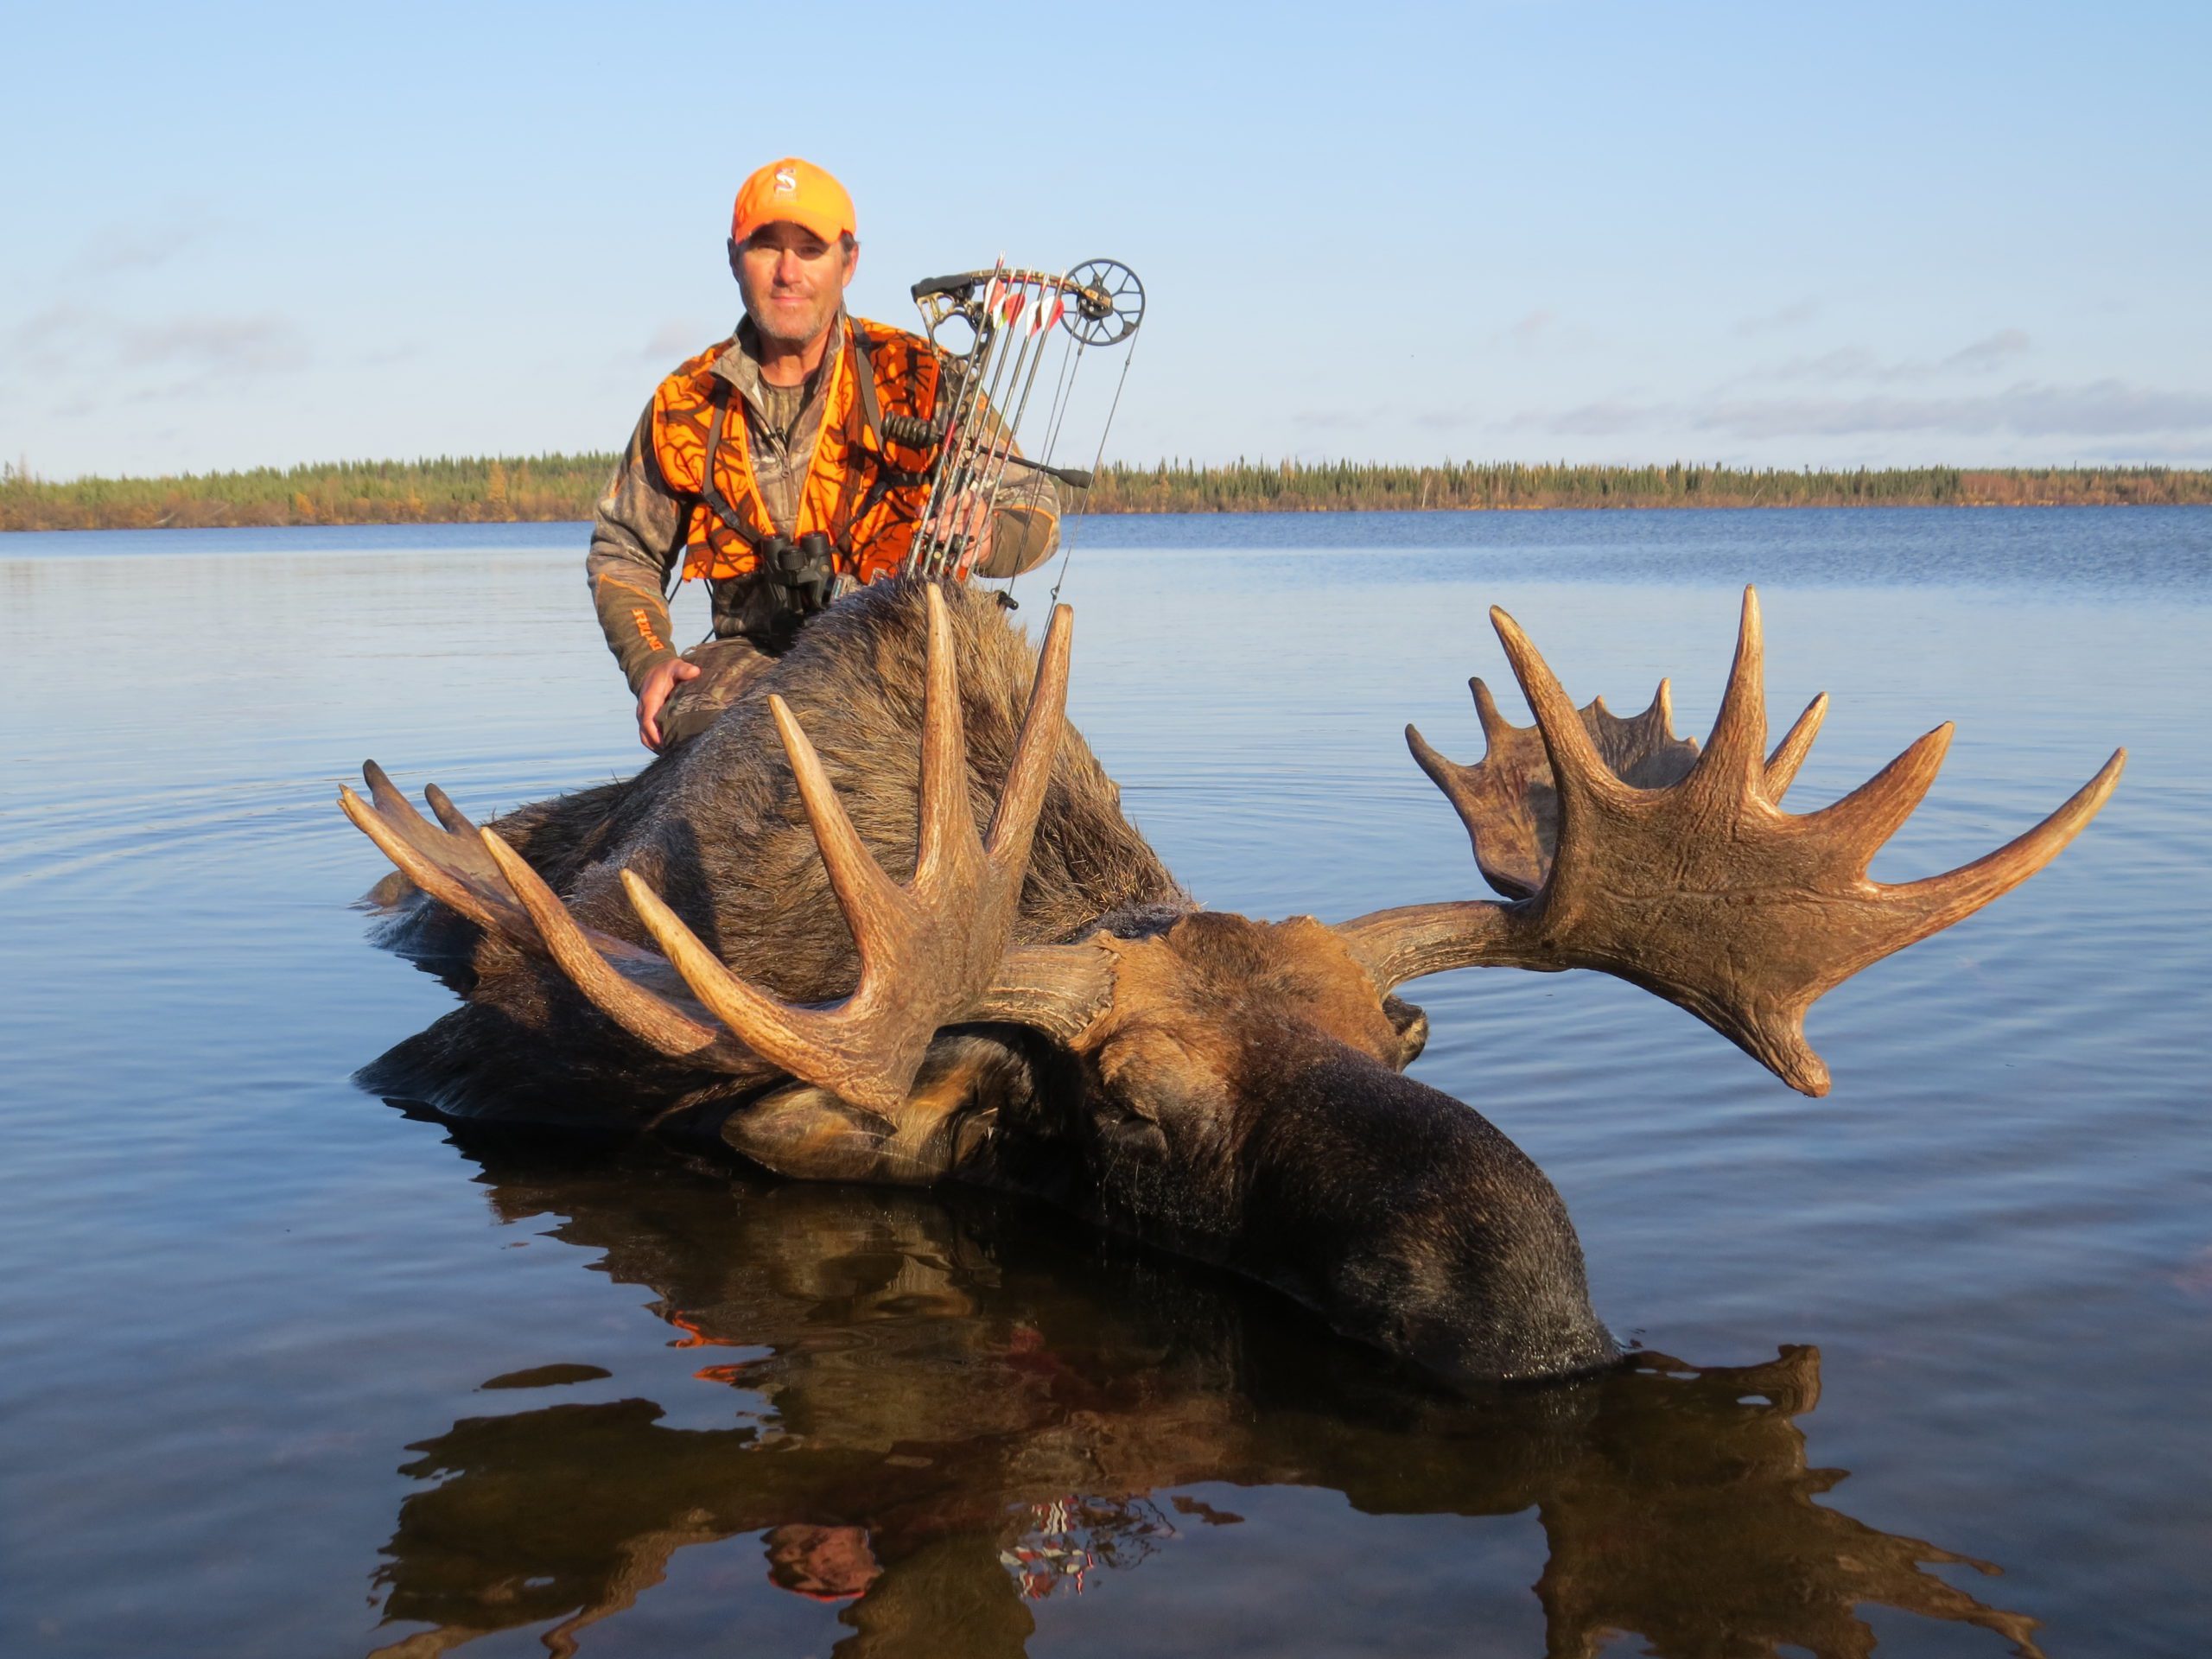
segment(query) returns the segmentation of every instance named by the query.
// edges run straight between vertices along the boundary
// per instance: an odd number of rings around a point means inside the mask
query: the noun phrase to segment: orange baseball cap
[[[851,199],[842,186],[825,170],[797,157],[785,157],[761,168],[750,175],[740,188],[734,204],[731,238],[741,244],[764,226],[781,219],[796,223],[828,243],[856,231],[855,216]]]

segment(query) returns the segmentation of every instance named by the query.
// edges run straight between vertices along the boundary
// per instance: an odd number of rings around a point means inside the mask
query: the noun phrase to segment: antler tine
[[[1479,677],[1473,677],[1468,681],[1478,718],[1487,745],[1494,747],[1511,728],[1499,709],[1493,695],[1484,681]]]
[[[845,1099],[879,1110],[893,1110],[904,1098],[907,1079],[887,1084],[875,1077],[852,1045],[836,1040],[839,1029],[825,1010],[795,1007],[762,994],[730,972],[672,910],[633,871],[620,871],[622,885],[640,920],[702,1004],[749,1048],[796,1077],[819,1082]],[[871,987],[865,963],[861,985],[842,1007],[854,1009]]]
[[[1457,769],[1456,765],[1429,744],[1415,725],[1408,721],[1404,729],[1404,737],[1411,753],[1424,773],[1449,796],[1451,773]]]
[[[1065,609],[1056,612],[1014,761],[993,820],[989,849],[982,855],[969,810],[951,626],[942,595],[931,587],[924,725],[923,822],[915,880],[903,889],[889,881],[855,832],[809,741],[785,705],[771,699],[824,861],[860,950],[860,979],[849,998],[831,1007],[795,1007],[760,992],[733,974],[634,872],[622,871],[622,883],[642,922],[702,1002],[756,1054],[856,1105],[892,1113],[906,1100],[938,1027],[998,1004],[1048,1014],[1065,1000],[1066,1018],[1088,1018],[1075,1004],[1096,996],[1095,974],[1041,974],[1031,961],[1001,997],[994,988],[1005,966],[1032,833],[1058,744],[1071,621]]]
[[[479,834],[478,827],[452,800],[446,791],[434,782],[425,784],[424,797],[440,823],[453,835],[473,839]]]
[[[450,837],[424,817],[376,761],[370,760],[363,763],[362,772],[378,817],[389,829],[422,853],[436,859],[450,852]]]
[[[1743,596],[1737,648],[1719,709],[1706,747],[1684,783],[1688,789],[1709,798],[1738,798],[1761,779],[1766,733],[1761,615],[1755,588],[1747,585]]]
[[[888,911],[901,902],[898,890],[881,870],[855,830],[812,744],[782,697],[772,694],[767,700],[831,884],[864,962],[886,943],[884,923]]]
[[[373,759],[363,763],[362,772],[379,817],[386,825],[435,862],[457,868],[475,882],[492,879],[494,870],[474,840],[474,826],[469,824],[467,840],[451,834],[426,819]],[[457,811],[448,799],[445,809]]]
[[[973,857],[981,851],[969,799],[965,737],[948,610],[940,584],[925,582],[926,639],[918,836],[914,880],[917,888],[931,889],[949,873],[947,864]]]
[[[1065,604],[1053,607],[1030,699],[998,807],[995,811],[985,842],[989,857],[999,865],[1025,866],[1062,739],[1071,653],[1073,611]]]
[[[1802,1018],[1816,998],[1859,969],[1970,914],[2046,866],[2108,799],[2125,760],[2122,750],[2061,809],[2005,847],[1948,874],[1895,887],[1867,879],[1869,861],[1924,797],[1941,765],[1952,728],[1937,727],[1847,798],[1812,814],[1789,815],[1776,804],[1802,765],[1827,706],[1816,696],[1764,761],[1759,616],[1755,593],[1746,590],[1736,660],[1710,745],[1689,772],[1666,781],[1656,766],[1638,771],[1639,789],[1598,772],[1565,696],[1526,640],[1497,613],[1501,634],[1536,713],[1558,788],[1559,830],[1550,861],[1524,899],[1491,868],[1482,842],[1496,827],[1501,842],[1538,830],[1543,797],[1527,782],[1455,767],[1408,732],[1414,754],[1470,823],[1485,877],[1518,903],[1412,905],[1344,923],[1338,931],[1380,988],[1452,967],[1506,964],[1544,969],[1592,968],[1625,978],[1688,1009],[1806,1094],[1825,1094],[1829,1073],[1804,1039]],[[1527,805],[1518,815],[1495,804],[1516,786]]]
[[[413,805],[398,789],[383,767],[372,759],[363,761],[362,774],[378,809],[396,824],[416,823],[427,825]]]
[[[670,976],[666,962],[634,944],[583,928],[519,855],[492,832],[471,826],[467,849],[485,874],[461,865],[458,836],[444,834],[407,811],[389,816],[372,808],[350,788],[340,787],[340,804],[346,815],[424,893],[520,951],[550,958],[594,1004],[636,1039],[671,1058],[743,1077],[773,1076],[776,1067],[624,973]],[[425,791],[443,818],[468,822],[435,785]],[[407,805],[385,779],[389,800]],[[419,831],[412,839],[399,826],[412,821]],[[372,777],[385,776],[372,762]]]
[[[1819,731],[1827,707],[1828,696],[1824,691],[1815,696],[1770,754],[1765,764],[1764,790],[1770,802],[1778,805],[1790,787]]]
[[[1827,840],[1848,859],[1853,874],[1863,875],[1874,855],[1919,806],[1942,766],[1955,728],[1947,721],[1922,736],[1872,778],[1842,798],[1806,817],[1804,832]]]
[[[451,868],[437,856],[446,849],[429,851],[367,804],[350,786],[341,785],[338,801],[346,816],[422,891],[489,932],[514,943],[528,943],[531,936],[525,919],[504,900],[476,886],[464,872]],[[423,823],[424,832],[437,833]]]
[[[737,1075],[772,1075],[775,1068],[719,1031],[689,1016],[660,996],[626,978],[593,944],[557,895],[519,855],[493,830],[480,830],[480,841],[533,923],[547,953],[588,1000],[635,1039],[668,1058]]]
[[[1802,1020],[1812,1002],[1844,979],[1963,918],[2026,880],[2054,860],[2107,802],[2125,766],[2126,749],[2118,749],[2093,779],[2037,826],[1980,859],[1940,875],[1900,885],[1876,884],[1861,925],[1845,925],[1835,936],[1840,946],[1786,992],[1732,1007],[1725,1002],[1711,1009],[1683,998],[1680,1001],[1800,1091],[1817,1097],[1828,1092],[1829,1071],[1804,1039]],[[1901,823],[1934,775],[1950,729],[1945,726],[1926,735],[1854,796],[1897,772],[1900,781],[1889,786],[1885,803]],[[1917,785],[1909,803],[1898,812],[1895,803]]]
[[[1468,831],[1478,868],[1491,887],[1511,899],[1525,899],[1537,892],[1552,861],[1563,802],[1549,754],[1544,723],[1516,727],[1503,717],[1487,683],[1478,677],[1468,682],[1486,742],[1480,762],[1462,766],[1429,744],[1416,725],[1404,728],[1407,744],[1416,762],[1450,802]],[[1575,714],[1574,721],[1596,759],[1586,785],[1564,791],[1586,804],[1565,804],[1570,818],[1596,798],[1618,801],[1677,781],[1696,754],[1696,744],[1673,735],[1669,683],[1662,680],[1648,706],[1627,720],[1612,715],[1599,697]],[[1534,652],[1522,638],[1516,674]]]
[[[1885,898],[1918,911],[1920,918],[1907,935],[1889,944],[1881,955],[1900,949],[1947,926],[2018,886],[2053,861],[2107,803],[2124,770],[2127,752],[2123,747],[2115,751],[2092,779],[2039,823],[2001,848],[1955,870],[1910,883],[1885,886],[1881,890]]]
[[[1535,647],[1508,613],[1495,606],[1489,613],[1516,676],[1534,712],[1560,791],[1563,835],[1567,806],[1583,788],[1599,796],[1618,796],[1627,791],[1605,766],[1575,708]]]
[[[1640,712],[1624,720],[1615,717],[1621,730],[1647,736],[1653,734],[1671,740],[1671,697],[1666,681],[1662,679],[1651,699]],[[1592,701],[1598,708],[1604,708],[1604,699],[1601,696]]]

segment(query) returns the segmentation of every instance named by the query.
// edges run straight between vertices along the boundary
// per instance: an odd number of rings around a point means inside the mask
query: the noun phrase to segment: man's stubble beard
[[[839,302],[833,298],[824,305],[817,303],[802,333],[791,333],[789,321],[776,321],[768,304],[754,304],[751,295],[744,295],[745,310],[762,339],[789,347],[804,347],[824,334],[835,323]]]

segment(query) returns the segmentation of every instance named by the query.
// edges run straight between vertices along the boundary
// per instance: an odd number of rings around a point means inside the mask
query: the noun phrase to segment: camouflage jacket
[[[652,429],[654,405],[649,401],[613,478],[598,502],[585,568],[595,609],[607,639],[633,692],[655,664],[676,657],[666,596],[684,558],[686,526],[698,498],[673,488],[656,462]],[[778,529],[787,533],[798,521],[800,497],[815,451],[837,358],[847,347],[842,326],[830,335],[830,353],[810,380],[798,418],[786,433],[769,416],[752,324],[747,321],[712,363],[711,372],[731,385],[744,412],[747,450],[762,505]],[[1001,578],[1031,569],[1048,556],[1057,543],[1059,501],[1050,480],[1032,473],[1001,491],[993,524],[992,554],[978,574]],[[781,650],[791,632],[775,588],[757,574],[709,581],[715,638],[747,638],[772,651]]]

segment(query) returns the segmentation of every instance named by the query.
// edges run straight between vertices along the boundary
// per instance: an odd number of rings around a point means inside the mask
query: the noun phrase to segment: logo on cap
[[[779,167],[773,175],[774,189],[778,194],[787,194],[794,193],[798,186],[795,170],[788,167]]]

